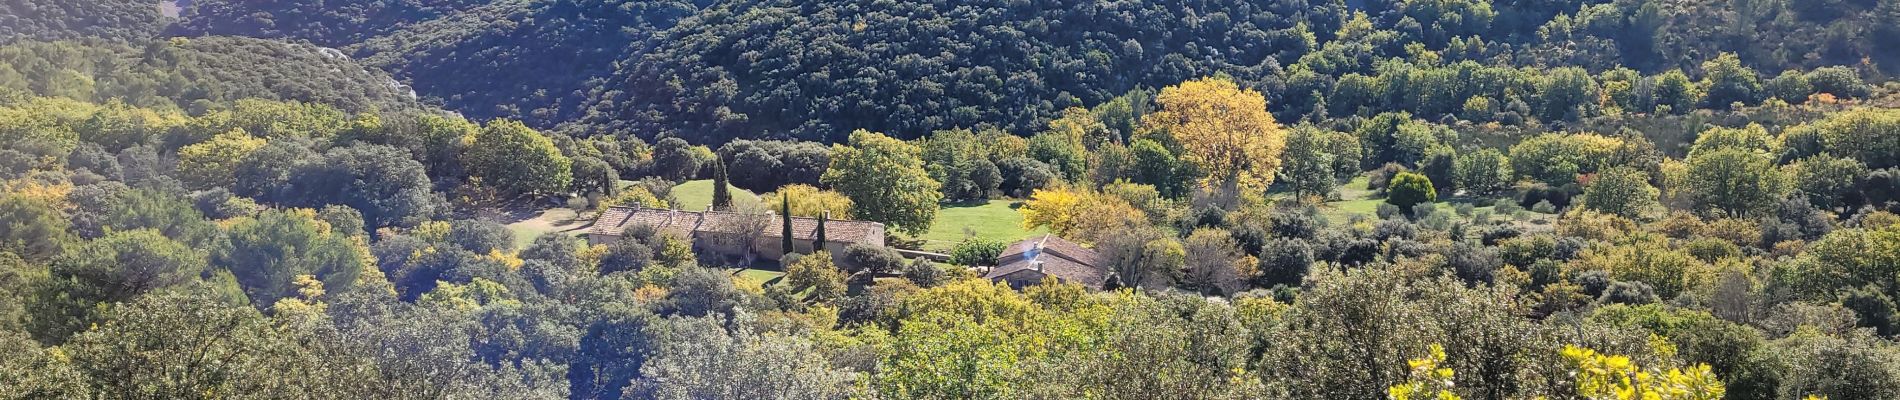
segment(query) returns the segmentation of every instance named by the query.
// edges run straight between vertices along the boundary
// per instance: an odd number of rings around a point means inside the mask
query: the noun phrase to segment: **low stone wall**
[[[951,257],[947,254],[928,252],[914,250],[896,249],[898,253],[907,259],[924,258],[936,262],[948,262]]]

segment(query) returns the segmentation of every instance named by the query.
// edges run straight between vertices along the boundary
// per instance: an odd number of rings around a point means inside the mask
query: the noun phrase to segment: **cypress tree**
[[[823,250],[826,242],[825,224],[828,218],[828,211],[820,215],[815,228],[814,237],[814,251]]]
[[[789,200],[789,195],[786,194],[781,197],[782,203],[782,208],[781,217],[783,222],[782,227],[782,246],[783,254],[790,254],[794,252],[793,229]]]
[[[729,187],[729,179],[726,167],[722,159],[716,159],[714,163],[712,208],[716,210],[731,210],[733,200]]]

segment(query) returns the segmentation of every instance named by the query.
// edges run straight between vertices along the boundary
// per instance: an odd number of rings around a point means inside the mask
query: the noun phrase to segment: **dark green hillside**
[[[340,47],[359,42],[381,34],[395,31],[411,24],[435,19],[466,9],[486,4],[489,0],[357,0],[335,1],[283,0],[195,0],[184,12],[177,31],[187,35],[232,35],[271,38],[300,39],[327,46]]]
[[[105,38],[115,40],[136,40],[154,37],[163,27],[166,22],[155,1],[137,0],[10,0],[0,4],[0,44],[12,43],[21,40],[55,40],[85,38]]]
[[[1900,72],[1900,41],[1891,39],[1900,34],[1900,3],[1872,0],[1730,1],[1692,0],[1619,0],[1567,10],[1538,29],[1539,44],[1527,47],[1520,61],[1556,64],[1585,63],[1592,67],[1607,68],[1606,62],[1617,62],[1639,70],[1660,71],[1675,68],[1691,69],[1723,52],[1737,53],[1745,64],[1762,70],[1806,69],[1834,65],[1859,65],[1866,62],[1888,74]]]
[[[584,121],[594,130],[638,132],[649,135],[683,135],[714,143],[736,138],[771,137],[835,141],[853,129],[865,128],[913,138],[937,129],[993,125],[1019,132],[1032,131],[1064,108],[1097,104],[1138,86],[1159,86],[1197,76],[1224,72],[1249,85],[1259,85],[1281,72],[1279,66],[1314,48],[1316,40],[1330,39],[1345,11],[1344,2],[1292,0],[1261,2],[1221,0],[1187,4],[1169,1],[925,2],[764,0],[727,2],[710,8],[672,30],[651,53],[634,52],[607,81]]]
[[[103,102],[114,97],[135,105],[153,107],[174,105],[197,110],[199,102],[225,102],[248,98],[294,100],[335,105],[348,110],[393,109],[417,104],[410,90],[379,71],[366,69],[337,51],[304,44],[290,44],[269,40],[229,37],[210,37],[162,41],[133,45],[94,41],[74,42],[27,42],[0,47],[0,88],[20,90],[35,94]]]
[[[685,1],[627,1],[505,0],[414,25],[351,48],[369,65],[390,71],[425,95],[440,99],[447,107],[480,118],[504,117],[519,118],[532,124],[550,126],[573,116],[585,100],[591,86],[613,71],[615,59],[650,46],[655,33],[692,14],[697,6]]]

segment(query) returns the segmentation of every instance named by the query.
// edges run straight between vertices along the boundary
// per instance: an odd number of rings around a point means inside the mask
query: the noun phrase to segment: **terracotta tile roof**
[[[667,231],[688,236],[699,228],[702,216],[698,213],[669,210],[622,207],[613,207],[602,212],[590,229],[589,234],[612,236],[620,236],[629,227],[640,225],[647,225],[663,231]]]
[[[697,212],[666,209],[623,207],[613,207],[602,212],[589,232],[596,235],[618,236],[629,227],[644,224],[660,229],[686,235],[703,232],[720,232],[743,224],[733,220],[746,217],[738,213],[715,211]],[[883,223],[832,219],[825,222],[827,240],[848,243],[882,243],[885,232]],[[800,240],[814,240],[817,224],[817,218],[792,217],[793,238]],[[782,236],[783,216],[773,215],[771,222],[765,225],[764,237],[777,238]]]
[[[1107,280],[1106,272],[1095,266],[1082,264],[1064,258],[1045,255],[1034,260],[1020,258],[1013,262],[995,267],[988,273],[983,278],[994,280],[1004,278],[1012,274],[1025,273],[1039,273],[1046,276],[1053,276],[1064,282],[1077,284],[1095,290],[1099,290],[1103,288]],[[1037,263],[1041,263],[1039,271]]]
[[[1041,254],[1052,254],[1084,265],[1099,266],[1104,263],[1098,252],[1075,243],[1050,234],[1013,243],[1005,249],[999,257],[998,265],[1006,264],[1020,258],[1038,248]]]
[[[1107,280],[1107,272],[1101,268],[1101,256],[1097,252],[1052,235],[1046,235],[1011,244],[999,257],[998,265],[985,274],[984,279],[1000,279],[1013,274],[1037,271],[1040,263],[1040,273],[1093,289],[1102,289]]]

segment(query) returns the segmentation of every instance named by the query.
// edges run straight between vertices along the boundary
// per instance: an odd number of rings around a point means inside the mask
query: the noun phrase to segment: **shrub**
[[[1396,205],[1403,209],[1411,209],[1418,204],[1435,202],[1437,197],[1436,192],[1430,179],[1421,174],[1411,173],[1400,173],[1394,176],[1388,187],[1386,203]]]
[[[1298,286],[1313,264],[1314,256],[1312,247],[1301,239],[1280,238],[1273,241],[1262,247],[1259,258],[1260,276],[1260,286],[1269,287],[1282,284],[1293,286]]]
[[[1855,70],[1842,66],[1816,68],[1808,73],[1805,80],[1811,85],[1813,92],[1832,94],[1839,97],[1854,98],[1866,97],[1870,94],[1872,87],[1864,82]]]
[[[1276,210],[1270,215],[1269,220],[1273,234],[1279,237],[1290,238],[1302,238],[1313,237],[1325,224],[1315,216],[1306,211],[1311,208],[1304,209],[1282,208]]]
[[[1553,214],[1557,212],[1557,208],[1548,200],[1544,200],[1537,203],[1531,207],[1531,211],[1546,214]]]
[[[1518,204],[1514,202],[1510,202],[1501,202],[1495,206],[1494,210],[1498,215],[1507,216],[1515,216],[1524,209]]]
[[[1472,224],[1477,225],[1490,225],[1493,212],[1489,210],[1481,210],[1475,212],[1471,217]]]
[[[1398,174],[1408,171],[1408,169],[1402,165],[1395,163],[1388,163],[1383,166],[1368,173],[1368,184],[1367,189],[1382,192],[1388,189],[1389,182]]]
[[[1562,263],[1555,260],[1547,259],[1541,259],[1532,263],[1528,269],[1528,273],[1531,279],[1529,289],[1536,290],[1540,290],[1545,286],[1563,281],[1563,276],[1564,272]]]
[[[853,273],[868,271],[874,273],[881,273],[897,271],[904,265],[905,260],[899,253],[892,249],[886,247],[874,246],[860,243],[851,245],[845,249],[843,258],[847,269]]]
[[[1574,259],[1580,256],[1582,252],[1588,248],[1589,242],[1581,238],[1571,237],[1561,237],[1556,240],[1550,254],[1554,259],[1566,261]]]
[[[1683,247],[1694,257],[1704,262],[1711,263],[1728,258],[1740,257],[1741,253],[1739,246],[1726,241],[1714,238],[1702,237],[1685,243]]]
[[[1393,219],[1403,216],[1403,211],[1399,206],[1387,203],[1381,203],[1376,206],[1375,213],[1381,219]]]
[[[1624,282],[1620,281],[1609,284],[1598,301],[1608,304],[1630,304],[1635,305],[1656,303],[1660,300],[1651,285],[1641,282]]]
[[[927,288],[934,287],[945,281],[949,275],[934,263],[922,257],[915,259],[904,267],[903,274],[904,278],[920,287]]]
[[[1592,270],[1579,273],[1572,279],[1574,283],[1580,286],[1584,293],[1592,297],[1597,297],[1605,292],[1612,282],[1608,275],[1608,271],[1596,270]]]
[[[981,266],[990,265],[996,262],[997,258],[1006,247],[1003,242],[972,237],[961,242],[952,248],[950,262],[957,265],[968,266]]]
[[[1441,212],[1427,212],[1426,217],[1417,218],[1419,225],[1427,229],[1442,231],[1450,230],[1453,225],[1450,214]],[[1430,207],[1430,204],[1415,207],[1415,209]]]
[[[1501,242],[1521,236],[1523,232],[1513,225],[1506,224],[1491,227],[1480,233],[1481,237],[1481,243],[1487,246],[1496,246]]]
[[[1533,205],[1540,202],[1548,202],[1560,209],[1569,205],[1574,195],[1581,193],[1580,186],[1569,184],[1558,186],[1552,186],[1539,183],[1521,187],[1517,205],[1521,207]]]
[[[1498,269],[1502,267],[1504,263],[1494,248],[1477,246],[1465,242],[1456,244],[1446,252],[1446,263],[1459,278],[1469,283],[1491,283],[1495,280]]]
[[[1376,239],[1382,241],[1389,240],[1394,238],[1405,239],[1410,239],[1416,237],[1417,232],[1414,225],[1403,220],[1394,219],[1382,221],[1374,226],[1372,236]]]

